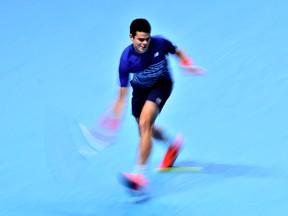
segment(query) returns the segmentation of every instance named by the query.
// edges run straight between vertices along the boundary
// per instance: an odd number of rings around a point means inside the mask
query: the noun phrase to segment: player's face
[[[136,52],[141,54],[146,52],[147,51],[151,40],[150,33],[141,32],[137,31],[135,36],[133,37],[130,33],[130,38],[133,43],[133,46]]]

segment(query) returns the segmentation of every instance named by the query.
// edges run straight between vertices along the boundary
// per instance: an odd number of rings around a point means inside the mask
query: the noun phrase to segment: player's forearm
[[[124,107],[125,107],[126,103],[126,96],[128,91],[128,87],[120,87],[119,94],[118,98],[114,106],[114,113],[116,117],[118,117],[122,115]]]
[[[182,66],[185,70],[185,71],[190,73],[192,74],[199,75],[203,75],[205,71],[205,69],[201,67],[197,66],[193,64],[193,60],[186,55],[182,50],[176,50],[175,55],[177,55],[179,58],[180,62],[180,66]]]
[[[185,64],[183,65],[188,64],[192,64],[192,62],[191,58],[188,57],[184,52],[185,51],[178,49],[180,50],[176,50],[175,55],[177,55],[182,65]]]
[[[128,87],[120,87],[118,101],[123,102],[125,101],[127,95],[128,89]]]

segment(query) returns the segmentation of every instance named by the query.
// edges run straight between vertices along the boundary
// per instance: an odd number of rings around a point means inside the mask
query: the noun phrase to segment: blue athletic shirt
[[[127,47],[123,52],[120,59],[119,71],[120,87],[127,87],[129,80],[129,74],[133,72],[133,77],[130,82],[132,87],[140,88],[144,88],[153,86],[160,78],[171,80],[171,77],[168,68],[168,64],[165,56],[169,53],[174,54],[177,47],[168,40],[160,36],[152,36],[148,49],[145,53],[140,54],[135,51],[132,44]]]

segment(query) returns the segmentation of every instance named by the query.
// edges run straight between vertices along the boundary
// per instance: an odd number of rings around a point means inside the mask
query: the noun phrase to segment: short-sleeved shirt
[[[132,88],[147,88],[152,86],[157,83],[158,79],[164,79],[171,80],[171,76],[169,72],[168,65],[166,57],[169,53],[174,54],[177,47],[168,40],[160,36],[152,36],[151,39],[148,50],[144,53],[141,54],[137,53],[133,47],[133,44],[129,45],[123,52],[121,56],[119,68],[120,87],[128,87],[130,81]],[[130,73],[132,73],[133,77],[131,81],[130,80]]]

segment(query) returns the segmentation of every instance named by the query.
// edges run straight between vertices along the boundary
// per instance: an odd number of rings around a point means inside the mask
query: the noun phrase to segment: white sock
[[[140,174],[144,176],[144,177],[148,177],[148,170],[146,165],[136,164],[134,167],[134,172],[132,173],[139,174]]]

